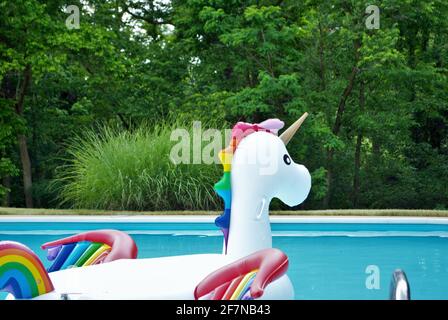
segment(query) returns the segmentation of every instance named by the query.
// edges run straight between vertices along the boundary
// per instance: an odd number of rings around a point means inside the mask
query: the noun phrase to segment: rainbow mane
[[[13,294],[16,299],[29,299],[50,292],[54,290],[52,283],[44,267],[39,259],[28,247],[16,242],[2,241],[0,244],[0,291],[5,291]]]
[[[255,132],[262,131],[271,133],[277,135],[278,130],[282,128],[284,124],[280,119],[269,119],[259,124],[253,124],[242,122],[238,122],[232,129],[231,140],[229,146],[219,152],[218,156],[223,166],[223,170],[224,172],[222,178],[215,184],[214,188],[217,193],[224,201],[224,212],[220,216],[216,218],[215,223],[222,231],[224,235],[226,250],[228,241],[230,224],[232,195],[231,190],[231,165],[234,153],[242,139]]]

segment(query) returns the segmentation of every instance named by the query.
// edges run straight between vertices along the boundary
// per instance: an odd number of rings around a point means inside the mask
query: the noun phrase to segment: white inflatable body
[[[50,273],[50,277],[56,291],[39,296],[35,299],[60,299],[62,295],[70,299],[194,299],[194,289],[206,276],[229,263],[263,249],[272,248],[272,238],[268,210],[271,199],[275,197],[291,206],[298,205],[306,199],[311,187],[311,178],[307,168],[292,161],[285,146],[291,138],[305,118],[306,114],[279,137],[275,133],[284,125],[280,120],[274,119],[266,121],[258,126],[269,129],[269,132],[254,132],[242,138],[232,157],[231,166],[231,215],[228,240],[222,254],[206,254],[147,259],[125,259],[97,265],[63,270]],[[269,284],[261,298],[266,299],[292,299],[294,295],[293,287],[288,277],[285,275]]]
[[[50,276],[56,291],[34,298],[37,299],[60,299],[63,293],[67,299],[121,299],[187,300],[194,299],[194,289],[200,281],[212,272],[232,261],[224,255],[216,254],[201,254],[149,259],[124,259],[104,264],[95,265],[83,268],[73,268],[50,273]],[[294,295],[293,288],[289,278],[285,275],[267,287],[261,299],[292,299]]]

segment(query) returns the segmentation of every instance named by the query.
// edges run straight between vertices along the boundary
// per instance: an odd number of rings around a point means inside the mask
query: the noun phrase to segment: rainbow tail
[[[130,236],[123,232],[116,230],[96,230],[82,233],[72,236],[43,244],[42,249],[47,250],[47,257],[49,261],[52,261],[52,265],[47,269],[48,273],[75,267],[82,267],[114,261],[120,259],[136,259],[138,250],[134,241]]]
[[[280,250],[273,248],[261,250],[227,265],[213,272],[200,282],[196,287],[194,293],[195,300],[201,299],[220,300],[248,300],[260,298],[263,294],[266,286],[280,277],[285,274],[288,268],[288,257]]]
[[[32,250],[20,243],[9,241],[0,241],[0,291],[5,291],[11,293],[17,299],[30,299],[50,292],[54,290],[53,285],[42,263]]]

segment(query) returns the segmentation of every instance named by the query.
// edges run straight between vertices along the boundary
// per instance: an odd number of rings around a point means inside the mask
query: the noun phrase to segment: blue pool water
[[[400,268],[405,270],[411,287],[411,295],[413,299],[448,299],[448,224],[353,223],[273,223],[273,246],[282,249],[289,257],[290,263],[288,274],[295,288],[296,299],[387,299],[389,294],[389,284],[393,270]],[[161,223],[135,222],[131,223],[91,222],[60,222],[56,223],[40,222],[0,222],[0,240],[11,240],[24,243],[37,253],[47,267],[45,252],[39,248],[42,243],[87,230],[110,228],[128,232],[135,240],[139,249],[138,257],[143,258],[200,253],[219,253],[222,247],[222,235],[212,223]],[[378,267],[379,275],[379,288],[367,288],[366,283],[370,274],[365,272],[368,266]]]

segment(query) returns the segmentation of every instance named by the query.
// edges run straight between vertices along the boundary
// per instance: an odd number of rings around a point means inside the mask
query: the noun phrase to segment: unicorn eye
[[[284,161],[286,165],[290,165],[291,163],[291,159],[288,154],[285,154],[283,157],[283,161]]]

